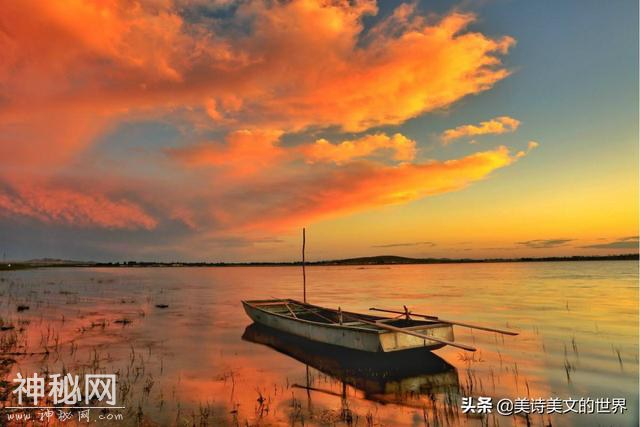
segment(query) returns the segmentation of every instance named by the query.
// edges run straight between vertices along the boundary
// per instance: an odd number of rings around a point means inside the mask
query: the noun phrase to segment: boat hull
[[[441,348],[443,344],[399,332],[384,330],[375,330],[367,328],[316,322],[294,318],[270,312],[252,304],[248,301],[243,301],[243,306],[248,316],[256,323],[313,341],[368,352],[392,352],[418,348],[426,348],[430,350]],[[410,329],[415,332],[443,340],[454,341],[452,325],[447,324],[436,323]]]

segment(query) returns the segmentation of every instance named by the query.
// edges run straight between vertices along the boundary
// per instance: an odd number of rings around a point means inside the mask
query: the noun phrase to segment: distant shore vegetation
[[[415,258],[387,255],[306,262],[306,266],[346,266],[393,265],[428,264],[495,263],[524,262],[558,262],[581,261],[611,261],[640,260],[640,254],[636,253],[629,254],[586,256],[542,257],[498,258],[479,259],[475,258]],[[223,267],[246,266],[299,266],[303,263],[299,261],[293,262],[160,262],[138,261],[94,262],[77,261],[46,258],[34,260],[14,262],[7,262],[0,264],[0,270],[15,270],[37,268],[66,267],[148,267]]]

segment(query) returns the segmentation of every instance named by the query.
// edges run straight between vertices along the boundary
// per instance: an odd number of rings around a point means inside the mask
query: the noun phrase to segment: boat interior
[[[383,330],[373,325],[360,321],[361,319],[371,322],[382,323],[404,329],[417,329],[438,324],[440,322],[425,320],[407,319],[404,314],[389,318],[385,317],[330,309],[300,302],[295,300],[289,299],[275,300],[262,300],[246,301],[246,303],[257,308],[276,314],[297,319],[319,323],[330,324],[338,324],[344,326],[355,327],[376,330]]]

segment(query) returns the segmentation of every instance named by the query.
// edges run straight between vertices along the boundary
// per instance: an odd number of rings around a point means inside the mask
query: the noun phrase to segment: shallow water
[[[456,340],[479,348],[472,354],[449,346],[435,351],[437,359],[396,361],[399,371],[364,373],[340,369],[347,362],[329,353],[296,345],[247,328],[250,323],[239,302],[243,299],[282,297],[301,298],[301,269],[292,267],[154,268],[63,268],[0,272],[0,325],[16,327],[0,332],[0,348],[15,355],[3,357],[4,380],[10,383],[17,373],[100,372],[118,374],[118,401],[124,424],[199,425],[519,425],[638,425],[638,263],[634,261],[582,262],[419,265],[384,267],[307,267],[308,300],[314,304],[365,312],[372,306],[399,309],[404,303],[416,312],[436,314],[444,318],[509,328],[521,332],[517,338],[455,327]],[[462,397],[491,397],[494,402],[503,398],[625,398],[627,409],[623,414],[502,416],[496,414],[467,416],[459,410]],[[5,392],[3,406],[15,405],[15,395]],[[30,306],[28,310],[17,312],[18,305]]]

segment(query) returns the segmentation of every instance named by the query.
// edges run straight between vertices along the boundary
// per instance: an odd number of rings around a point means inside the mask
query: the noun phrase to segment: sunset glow
[[[637,25],[623,16],[637,16],[637,3],[601,11],[597,3],[576,17],[566,4],[546,14],[558,17],[538,29],[529,24],[527,7],[553,9],[557,5],[460,4],[301,0],[292,2],[171,0],[163,1],[76,0],[61,2],[26,0],[0,2],[0,228],[2,251],[9,260],[48,257],[88,260],[289,261],[299,258],[299,229],[307,227],[310,260],[386,254],[453,258],[616,254],[638,252],[637,48]],[[576,19],[569,31],[561,17]],[[604,31],[591,32],[593,21]]]

